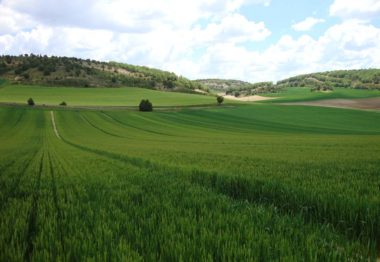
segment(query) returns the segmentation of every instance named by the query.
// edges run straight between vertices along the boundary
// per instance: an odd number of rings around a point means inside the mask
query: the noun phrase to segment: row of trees
[[[27,101],[27,104],[30,106],[34,106],[35,104],[34,100],[31,98],[30,97]],[[66,106],[68,104],[64,101],[63,101],[58,105],[62,106]]]

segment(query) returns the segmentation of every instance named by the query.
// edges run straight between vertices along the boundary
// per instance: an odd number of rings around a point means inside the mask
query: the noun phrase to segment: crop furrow
[[[57,214],[57,228],[59,233],[60,243],[61,241],[62,250],[65,251],[64,238],[63,233],[62,216],[62,212],[60,207],[59,204],[58,198],[56,181],[54,168],[53,167],[53,163],[51,158],[51,154],[48,155],[49,162],[49,166],[51,178],[51,184],[53,195],[54,206]]]
[[[135,126],[131,124],[128,124],[117,119],[104,112],[102,112],[104,115],[118,123],[122,125],[123,126],[132,128],[149,133],[156,134],[156,135],[173,136],[168,134],[156,131],[146,129]]]
[[[34,245],[33,242],[38,230],[37,228],[36,221],[38,209],[38,204],[41,179],[43,168],[44,154],[42,154],[39,165],[36,184],[34,188],[31,207],[29,213],[28,219],[28,223],[26,237],[26,247],[24,255],[24,260],[26,261],[30,261],[32,257]]]
[[[126,138],[121,136],[120,136],[116,134],[111,133],[97,126],[89,121],[86,117],[81,114],[81,118],[90,125],[96,129],[100,131],[105,134],[116,137],[121,138]]]
[[[8,169],[13,166],[18,159],[16,158],[11,159],[9,162],[8,162],[1,166],[0,167],[0,175],[1,175]]]
[[[147,169],[154,168],[159,168],[159,165],[156,164],[148,160],[147,160],[140,158],[135,157],[135,158],[130,157],[125,155],[121,155],[97,149],[94,149],[80,145],[71,142],[62,137],[62,139],[65,143],[83,151],[93,153],[107,158],[124,162],[126,162],[133,165],[138,167]]]
[[[26,163],[23,163],[22,166],[21,170],[18,173],[18,177],[17,175],[14,179],[14,181],[5,194],[5,198],[0,202],[0,210],[2,210],[5,205],[6,207],[6,205],[11,198],[17,195],[17,188],[19,185],[21,180],[25,175],[26,172],[30,165],[33,161],[35,159],[35,155],[33,153],[33,156],[29,159],[26,160]]]
[[[304,191],[299,188],[291,188],[276,181],[255,180],[239,177],[233,177],[205,171],[189,170],[174,166],[159,165],[151,161],[139,158],[134,158],[124,155],[120,155],[97,149],[90,148],[70,142],[64,139],[66,143],[84,151],[93,153],[116,160],[129,163],[138,167],[148,169],[153,171],[164,170],[168,174],[173,175],[180,174],[185,178],[189,178],[192,182],[226,195],[235,200],[247,200],[254,204],[264,204],[274,206],[280,211],[286,214],[295,215],[301,214],[306,220],[314,223],[327,224],[332,224],[335,229],[351,238],[355,239],[359,238],[363,241],[370,241],[377,244],[380,240],[380,211],[378,207],[375,203],[362,203],[352,202],[337,198],[331,195],[316,196]]]
[[[343,234],[353,239],[359,239],[365,243],[369,241],[377,247],[380,240],[380,210],[378,204],[374,203],[364,203],[352,202],[337,198],[335,195],[313,195],[298,188],[292,188],[275,181],[255,180],[242,177],[234,177],[219,175],[218,174],[195,170],[191,176],[191,181],[196,184],[200,185],[239,201],[243,200],[255,204],[262,204],[276,207],[279,211],[285,214],[292,215],[300,214],[305,220],[313,223],[330,224],[337,230]]]

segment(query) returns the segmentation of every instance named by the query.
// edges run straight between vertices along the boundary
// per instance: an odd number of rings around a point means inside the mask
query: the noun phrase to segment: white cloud
[[[208,48],[205,55],[197,63],[199,70],[193,70],[191,77],[196,78],[218,77],[243,79],[254,82],[265,81],[273,81],[300,74],[331,70],[366,68],[380,67],[380,28],[359,20],[348,20],[336,25],[332,26],[320,37],[315,39],[307,35],[296,38],[289,35],[284,35],[280,40],[263,51],[249,51],[243,47],[232,44],[215,45]]]
[[[149,0],[130,1],[118,0],[84,0],[72,1],[50,0],[2,0],[0,8],[10,8],[23,14],[27,14],[39,22],[51,26],[74,27],[79,27],[91,29],[103,29],[122,32],[134,33],[138,32],[142,33],[155,30],[156,26],[160,24],[164,24],[169,25],[174,28],[189,28],[201,18],[219,17],[235,11],[246,5],[259,4],[268,5],[271,0],[196,0],[188,1],[166,0],[157,0],[153,1]]]
[[[333,4],[330,7],[330,15],[345,18],[349,18],[370,19],[380,15],[380,0],[334,0]]]
[[[313,17],[309,17],[304,20],[300,22],[293,24],[292,27],[295,31],[307,31],[311,30],[314,26],[320,23],[322,23],[326,21],[323,19],[318,19]]]
[[[264,22],[257,23],[248,20],[243,16],[239,14],[232,14],[225,17],[218,23],[212,23],[208,24],[204,30],[200,29],[196,30],[195,34],[198,40],[199,41],[203,41],[204,43],[217,42],[228,42],[239,43],[249,41],[261,41],[268,37],[271,33],[265,26]]]
[[[2,7],[0,4],[0,35],[5,34],[7,34],[20,31],[22,30],[26,30],[35,27],[37,24],[27,15],[18,13],[11,9],[6,7]]]
[[[279,40],[268,47],[259,51],[254,48],[257,43],[268,38],[272,34],[263,22],[250,20],[238,11],[243,7],[254,4],[269,5],[269,0],[198,0],[183,2],[172,0],[159,0],[155,1],[141,0],[128,3],[120,0],[74,1],[0,0],[0,51],[5,54],[36,53],[52,55],[71,56],[101,60],[112,60],[161,68],[195,79],[208,77],[235,78],[254,82],[280,79],[301,73],[338,69],[380,67],[380,29],[363,20],[345,18],[342,22],[329,28],[322,36],[315,38],[306,35],[296,38],[289,35],[280,36]],[[301,29],[308,29],[315,21],[305,23],[306,19]]]
[[[9,18],[16,14],[22,17],[32,17],[34,22],[37,26],[25,32],[21,26],[8,29],[0,38],[4,52],[10,52],[15,54],[29,52],[60,55],[75,56],[105,60],[115,60],[159,67],[166,67],[173,64],[177,60],[185,59],[191,60],[195,50],[219,43],[242,43],[262,40],[269,36],[270,32],[262,22],[250,21],[235,11],[245,5],[258,4],[268,4],[269,0],[195,0],[191,2],[181,2],[173,0],[158,0],[153,2],[146,0],[135,1],[127,4],[120,0],[104,0],[92,1],[88,0],[59,2],[55,0],[48,1],[24,0],[6,0],[0,3],[0,10],[11,10]],[[40,34],[50,31],[46,41],[37,41],[31,42],[32,36],[43,39]],[[201,25],[200,18],[208,23]]]

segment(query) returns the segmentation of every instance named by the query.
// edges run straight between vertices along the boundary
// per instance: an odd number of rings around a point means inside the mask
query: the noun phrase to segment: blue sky
[[[141,0],[137,1],[123,0],[87,0],[69,1],[47,0],[0,0],[0,52],[4,54],[14,54],[31,53],[88,58],[106,61],[117,61],[160,68],[194,79],[203,78],[224,78],[245,80],[250,82],[273,81],[298,74],[330,70],[380,67],[380,0],[249,0],[195,0],[189,1],[167,0]]]
[[[302,35],[303,32],[298,32],[292,29],[292,25],[302,21],[309,17],[316,17],[327,21],[314,27],[313,30],[310,30],[309,35],[316,37],[320,36],[328,27],[338,22],[338,18],[329,16],[329,8],[332,3],[332,0],[310,0],[306,1],[300,0],[287,0],[289,1],[273,0],[269,6],[258,5],[253,7],[242,8],[241,13],[251,20],[256,21],[264,21],[267,27],[271,30],[272,34],[266,41],[261,44],[267,45],[279,40],[279,38],[285,34],[289,34],[296,37]]]

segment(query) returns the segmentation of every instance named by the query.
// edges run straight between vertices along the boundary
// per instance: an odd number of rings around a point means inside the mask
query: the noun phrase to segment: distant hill
[[[221,92],[238,96],[244,96],[265,93],[276,92],[287,87],[309,87],[313,91],[328,91],[338,87],[360,89],[380,89],[380,69],[362,69],[360,70],[341,70],[324,72],[301,75],[289,78],[279,81],[275,84],[268,82],[250,83],[237,80],[211,79],[206,79],[196,80],[195,82],[199,83],[214,92]]]
[[[211,90],[218,91],[225,91],[229,90],[233,88],[245,88],[250,87],[253,85],[251,83],[238,80],[217,79],[216,79],[201,79],[199,80],[195,80],[195,82],[199,83],[205,86]]]
[[[212,79],[190,80],[174,73],[152,68],[115,62],[103,62],[87,59],[81,59],[69,57],[44,56],[31,54],[16,56],[4,55],[0,56],[0,81],[5,80],[12,83],[33,84],[52,86],[95,87],[119,87],[124,86],[145,88],[168,91],[186,92],[191,93],[209,91],[216,93],[221,92],[238,96],[244,96],[278,91],[287,87],[308,87],[313,91],[331,90],[338,87],[361,89],[380,89],[380,69],[342,70],[308,74],[296,76],[279,81],[275,84],[271,82],[252,83],[236,80]]]
[[[33,84],[61,86],[86,87],[119,87],[123,86],[134,87],[141,87],[169,91],[189,92],[191,93],[195,92],[194,90],[204,88],[200,84],[191,81],[174,73],[146,67],[113,62],[101,62],[89,59],[85,60],[76,58],[51,56],[31,55],[12,56],[6,55],[0,56],[0,78],[4,79],[12,83]]]
[[[359,89],[380,89],[380,69],[363,69],[359,70],[341,70],[324,72],[301,75],[282,80],[277,82],[277,86],[282,87],[310,87],[315,90],[320,90],[331,89],[339,87]]]
[[[221,92],[231,95],[240,96],[258,94],[262,93],[275,92],[277,87],[271,82],[267,82],[251,83],[238,80],[211,79],[201,79],[199,80],[195,80],[196,83],[198,83],[207,88],[212,92],[220,93]]]

